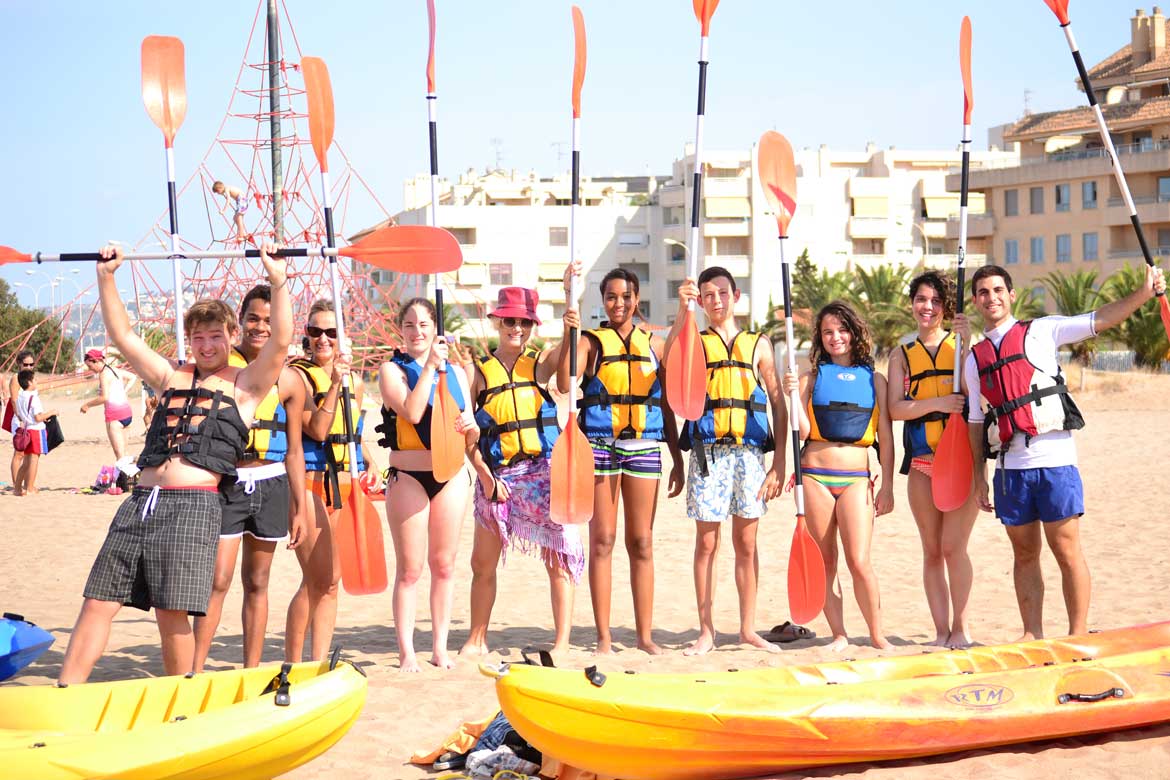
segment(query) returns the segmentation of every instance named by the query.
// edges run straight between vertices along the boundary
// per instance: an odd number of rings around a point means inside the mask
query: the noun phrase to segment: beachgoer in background
[[[246,229],[244,222],[244,214],[248,211],[249,201],[249,192],[234,186],[227,186],[221,181],[215,181],[212,188],[213,193],[224,197],[234,209],[233,219],[236,231],[233,239],[240,244],[251,238]]]
[[[15,404],[21,390],[18,380],[19,372],[25,370],[35,370],[36,362],[34,354],[28,350],[19,352],[15,361],[15,367],[8,384],[8,400],[6,405],[5,418],[9,420],[8,430],[14,434],[19,426],[19,418],[15,413]],[[14,447],[10,465],[11,478],[14,489],[17,484],[17,476],[23,461],[24,452]],[[7,406],[11,406],[12,412],[10,416],[7,410]]]
[[[55,411],[45,411],[37,390],[35,372],[31,369],[22,369],[17,375],[18,384],[21,389],[15,404],[16,416],[20,418],[20,429],[27,433],[27,441],[23,449],[24,456],[14,484],[14,496],[37,494],[36,480],[40,456],[48,453],[48,445],[44,421],[55,415]]]
[[[124,429],[133,422],[133,411],[128,401],[127,394],[137,380],[136,376],[129,374],[129,382],[124,381],[124,374],[106,363],[104,353],[96,348],[86,352],[84,360],[86,368],[99,379],[99,391],[97,396],[87,400],[81,404],[80,411],[85,414],[88,409],[98,405],[104,405],[104,416],[107,433],[114,455],[116,465],[125,473],[124,467],[133,463],[126,463]]]

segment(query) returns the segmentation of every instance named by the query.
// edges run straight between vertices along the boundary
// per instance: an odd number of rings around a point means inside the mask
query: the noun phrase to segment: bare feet
[[[597,644],[592,654],[596,656],[606,656],[614,654],[611,639],[607,637],[603,639],[599,637]]]
[[[469,639],[460,650],[458,654],[461,657],[478,657],[486,655],[491,651],[485,642],[473,642]]]
[[[409,673],[417,673],[421,671],[417,658],[412,652],[411,654],[400,656],[400,672]]]
[[[950,647],[949,643],[951,634],[951,632],[946,631],[942,631],[937,633],[936,637],[932,642],[928,643],[933,646],[942,647]]]
[[[645,652],[650,655],[660,655],[665,652],[663,649],[651,640],[646,641],[638,640],[637,644],[637,648]]]
[[[892,649],[893,645],[883,636],[879,635],[871,635],[871,644],[878,649]]]
[[[437,650],[432,653],[430,661],[433,665],[441,669],[452,669],[456,665],[445,650],[441,652]]]
[[[1037,640],[1038,639],[1043,639],[1043,633],[1035,633],[1026,631],[1013,642],[1015,643],[1028,642]]]
[[[827,647],[828,651],[838,653],[842,652],[847,648],[849,644],[847,636],[842,635],[840,636],[835,636]]]
[[[39,494],[40,490],[37,488],[29,488],[24,491],[24,495],[32,495]]]
[[[755,648],[764,650],[770,653],[777,653],[781,650],[779,646],[766,640],[755,631],[740,632],[740,640],[742,644],[746,644]]]
[[[960,631],[956,630],[951,632],[946,642],[946,647],[953,649],[965,649],[971,647],[973,643],[966,631]]]
[[[707,631],[703,631],[693,644],[683,651],[684,656],[693,656],[702,655],[707,653],[714,649],[715,645],[713,635]]]

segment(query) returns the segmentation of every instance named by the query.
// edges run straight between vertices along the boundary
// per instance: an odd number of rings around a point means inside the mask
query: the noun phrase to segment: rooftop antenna
[[[494,151],[494,156],[495,160],[494,165],[494,170],[502,170],[503,150],[503,139],[498,137],[494,137],[488,140]]]
[[[556,149],[558,170],[560,170],[565,156],[565,152],[566,142],[562,141],[558,141],[550,144],[550,146]]]
[[[1027,117],[1032,115],[1031,104],[1031,98],[1034,93],[1031,89],[1025,88],[1023,95],[1024,103],[1023,116]]]

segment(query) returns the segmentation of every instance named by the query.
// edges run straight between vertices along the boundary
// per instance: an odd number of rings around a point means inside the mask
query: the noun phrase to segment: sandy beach
[[[1139,374],[1091,374],[1086,391],[1073,394],[1087,417],[1087,428],[1076,434],[1088,505],[1082,533],[1093,578],[1091,627],[1106,628],[1170,619],[1170,543],[1166,520],[1170,494],[1164,475],[1170,458],[1170,377]],[[55,634],[56,645],[11,685],[47,685],[57,675],[87,574],[120,498],[75,493],[92,481],[102,463],[112,462],[99,410],[80,415],[77,392],[46,392],[45,407],[59,409],[67,445],[41,460],[40,495],[20,498],[0,493],[0,556],[6,572],[0,608],[22,614]],[[419,675],[398,672],[389,592],[358,598],[341,595],[335,641],[350,659],[366,664],[370,695],[364,713],[349,734],[327,754],[287,776],[293,778],[425,778],[431,773],[406,762],[413,750],[435,746],[462,721],[480,719],[495,711],[494,686],[467,660],[448,672],[425,665]],[[558,665],[577,668],[597,662],[602,670],[672,671],[737,669],[828,660],[823,618],[808,625],[822,638],[788,645],[777,656],[736,646],[736,602],[730,542],[721,545],[716,610],[721,645],[706,657],[684,657],[680,650],[697,635],[691,568],[694,529],[681,499],[660,499],[655,535],[656,578],[655,639],[671,652],[654,658],[634,649],[633,617],[624,549],[615,550],[613,620],[616,655],[598,660],[590,655],[594,634],[587,584],[578,589],[574,610],[573,649]],[[861,764],[781,775],[777,777],[908,778],[919,780],[997,778],[1170,778],[1170,723],[1160,727],[881,765]],[[887,629],[898,654],[921,653],[933,632],[921,584],[921,551],[902,478],[897,478],[895,512],[878,519],[873,549]],[[552,641],[547,575],[538,560],[513,553],[499,574],[499,592],[489,638],[492,661],[518,660],[521,647]],[[981,514],[969,545],[977,576],[970,615],[974,638],[983,645],[1011,641],[1020,634],[1020,622],[1012,586],[1010,546],[1000,525],[991,514]],[[772,503],[760,527],[761,583],[757,626],[762,630],[788,619],[784,571],[793,524],[793,502],[788,495]],[[161,675],[162,666],[153,617],[125,608],[113,627],[109,648],[91,678],[97,681]],[[293,554],[280,548],[272,571],[266,662],[280,661],[285,609],[301,577]],[[458,650],[467,635],[471,542],[474,522],[469,509],[463,521],[450,649]],[[229,597],[208,667],[228,668],[241,663],[240,589],[237,581]],[[1055,561],[1045,552],[1045,629],[1049,636],[1062,635],[1067,625]],[[872,657],[878,652],[864,643],[865,629],[847,578],[843,582],[847,624],[855,642],[847,657]],[[417,647],[422,660],[430,655],[426,574],[419,586]],[[142,425],[135,421],[130,448],[141,446]],[[5,483],[11,443],[3,437]],[[1076,389],[1080,373],[1075,368],[1069,383]]]

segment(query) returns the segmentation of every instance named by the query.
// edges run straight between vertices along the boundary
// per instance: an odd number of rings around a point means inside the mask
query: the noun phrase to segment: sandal
[[[466,761],[466,753],[459,753],[452,751],[448,751],[443,753],[433,762],[432,766],[434,771],[455,770],[460,770],[464,768]]]
[[[816,633],[806,628],[788,621],[777,625],[764,634],[764,638],[775,643],[788,643],[806,639],[812,639],[816,637]]]

